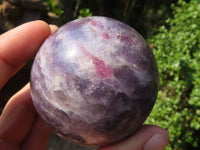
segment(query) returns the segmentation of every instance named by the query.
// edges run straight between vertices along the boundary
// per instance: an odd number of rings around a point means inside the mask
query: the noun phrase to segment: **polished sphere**
[[[158,90],[158,71],[156,61],[150,48],[142,37],[131,27],[119,21],[105,17],[87,17],[72,21],[62,26],[43,43],[36,56],[34,61],[31,73],[31,93],[33,101],[37,111],[47,124],[54,129],[56,133],[65,139],[82,145],[95,146],[101,146],[110,144],[119,141],[133,133],[140,127],[147,117],[152,109],[156,99]]]

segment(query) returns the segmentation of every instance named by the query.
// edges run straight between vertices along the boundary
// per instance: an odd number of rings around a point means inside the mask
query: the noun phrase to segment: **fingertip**
[[[35,21],[33,21],[26,23],[25,23],[5,33],[0,36],[0,55],[2,59],[3,59],[9,64],[13,66],[18,66],[22,64],[23,64],[34,56],[41,45],[45,40],[51,33],[51,30],[49,26],[46,22],[39,20]]]
[[[32,24],[33,25],[34,23],[35,27],[37,27],[35,26],[39,27],[39,30],[42,30],[44,35],[45,33],[47,37],[50,33],[51,35],[51,28],[50,27],[45,21],[41,20],[35,20],[37,21],[32,21],[24,24]]]
[[[158,126],[154,125],[144,125],[143,127],[146,131],[143,132],[147,132],[147,130],[151,132],[152,133],[159,134],[163,135],[168,143],[169,143],[170,139],[169,135],[167,131],[167,130],[164,129]]]
[[[143,149],[146,150],[162,150],[169,144],[170,140],[168,133],[166,130],[158,126],[154,125],[145,125],[139,130],[140,134],[146,134],[146,136],[147,138],[145,143],[144,144]]]
[[[163,150],[169,143],[169,136],[168,136],[165,134],[154,134],[145,144],[143,148],[143,150]]]
[[[51,33],[51,29],[49,25],[45,22],[41,20],[38,20],[30,22],[24,24],[25,26],[27,25],[26,29],[30,31],[28,31],[29,33],[32,32],[32,42],[40,42],[34,45],[36,46],[32,48],[35,50],[37,50],[40,46]],[[24,28],[25,30],[25,27]]]

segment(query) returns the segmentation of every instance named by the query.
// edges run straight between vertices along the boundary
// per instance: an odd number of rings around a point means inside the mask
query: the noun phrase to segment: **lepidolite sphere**
[[[119,21],[110,18],[102,17],[86,17],[88,18],[77,19],[62,26],[44,42],[37,54],[31,72],[31,93],[34,105],[39,114],[49,126],[53,128],[55,132],[64,138],[79,144],[93,146],[101,146],[113,143],[123,139],[132,134],[141,126],[151,111],[157,96],[158,82],[158,72],[156,62],[153,54],[150,48],[142,37],[131,27]]]

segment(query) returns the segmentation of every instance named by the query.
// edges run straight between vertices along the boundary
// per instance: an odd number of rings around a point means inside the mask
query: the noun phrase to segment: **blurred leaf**
[[[46,2],[49,8],[49,11],[54,13],[58,16],[60,16],[65,12],[60,8],[58,6],[58,5],[55,0],[46,0]]]
[[[79,13],[79,17],[77,18],[80,18],[85,17],[92,16],[92,13],[91,13],[89,8],[84,8],[80,10]]]

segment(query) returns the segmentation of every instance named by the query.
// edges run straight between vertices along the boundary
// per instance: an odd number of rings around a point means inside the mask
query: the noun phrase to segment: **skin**
[[[10,99],[6,105],[0,117],[0,149],[13,150],[45,150],[50,136],[52,131],[40,118],[37,113],[33,105],[32,100],[30,94],[30,84],[28,83],[27,85],[13,96]],[[8,80],[12,76],[18,71],[19,71],[26,62],[34,57],[37,51],[46,38],[55,31],[57,27],[53,25],[49,25],[42,21],[34,21],[22,25],[15,28],[1,35],[0,36],[0,90]],[[137,132],[128,138],[118,143],[104,147],[99,148],[98,150],[161,150],[168,145],[169,141],[169,137],[167,132],[163,129],[159,127],[152,125],[145,125],[140,128]]]

